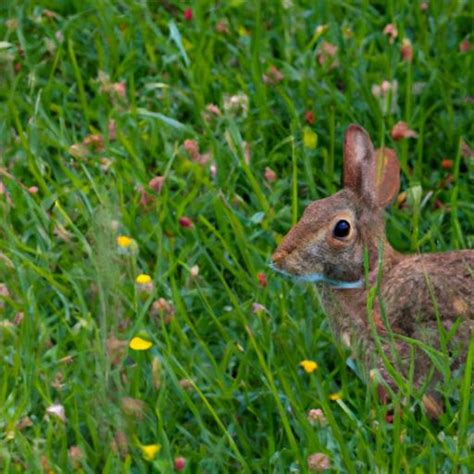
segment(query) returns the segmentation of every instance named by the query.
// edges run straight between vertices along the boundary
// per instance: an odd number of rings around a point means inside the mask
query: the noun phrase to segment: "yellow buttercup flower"
[[[318,368],[318,364],[314,361],[310,360],[302,360],[299,365],[303,368],[306,373],[313,373]]]
[[[122,235],[119,235],[116,239],[117,245],[122,248],[129,248],[133,241],[130,237]]]
[[[149,275],[145,274],[141,274],[137,276],[135,282],[139,285],[149,285],[152,281],[151,277]]]
[[[306,127],[303,132],[303,143],[306,148],[311,149],[315,149],[317,145],[318,139],[318,137],[316,133],[311,129],[307,127]]]
[[[143,458],[148,461],[153,461],[158,453],[161,449],[161,446],[158,444],[152,444],[150,445],[142,445],[141,447],[143,455]]]
[[[132,338],[129,344],[129,348],[136,351],[144,351],[150,349],[153,345],[153,343],[142,338],[137,336]]]
[[[342,394],[341,392],[337,392],[335,393],[334,393],[329,396],[330,400],[335,401],[341,400],[342,398]]]

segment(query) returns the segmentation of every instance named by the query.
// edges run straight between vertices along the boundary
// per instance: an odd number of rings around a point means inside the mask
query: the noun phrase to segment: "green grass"
[[[402,191],[408,191],[408,205],[391,208],[387,228],[392,246],[405,252],[474,248],[474,163],[461,152],[461,141],[473,144],[472,52],[460,53],[458,44],[472,36],[473,15],[468,1],[431,1],[426,12],[415,2],[243,2],[192,2],[193,20],[184,20],[182,2],[82,0],[54,1],[3,0],[0,6],[0,281],[5,284],[0,312],[0,464],[2,472],[72,472],[75,462],[80,472],[171,472],[176,456],[187,458],[186,472],[306,472],[309,454],[325,452],[336,472],[472,472],[473,404],[469,371],[450,381],[452,392],[461,394],[437,423],[426,418],[416,397],[396,411],[392,424],[385,421],[390,407],[379,404],[373,387],[366,387],[346,363],[349,354],[333,340],[315,291],[308,286],[296,286],[271,273],[267,265],[272,251],[309,201],[335,193],[340,183],[342,137],[349,122],[361,123],[375,140],[396,149],[402,165]],[[116,357],[105,349],[113,338],[127,343],[137,334],[153,342],[152,349],[140,353],[125,349]],[[186,139],[198,140],[201,153],[210,151],[218,174],[192,161],[182,145]],[[241,92],[249,97],[248,114],[224,112],[225,96]],[[150,308],[160,296],[173,303],[175,318],[166,324]],[[393,142],[389,130],[404,119],[419,137]],[[398,80],[398,93],[381,101],[372,94],[372,85]],[[104,148],[89,146],[81,157],[70,148],[92,134],[103,135]],[[316,58],[324,40],[338,46],[337,55],[320,66]],[[119,234],[134,238],[137,250],[122,256],[115,243]],[[149,273],[155,285],[150,294],[137,292],[135,276]],[[328,426],[312,426],[306,418],[310,408],[323,408]],[[400,60],[402,38],[410,38],[415,56],[411,63]],[[159,444],[162,448],[152,463],[144,459],[139,445]],[[272,65],[282,72],[284,79],[273,85],[261,81]],[[306,126],[318,134],[317,147],[308,149],[301,140]],[[302,359],[316,359],[320,368],[309,376],[298,367]],[[45,414],[53,402],[65,407],[66,422]],[[215,103],[223,113],[207,122],[202,116],[207,104]],[[392,45],[382,31],[387,23],[397,24],[398,36]],[[157,174],[167,178],[160,194],[147,184]],[[271,184],[263,178],[266,166],[273,169],[279,178]],[[76,445],[84,454],[76,462],[67,452]],[[195,225],[188,229],[178,224],[181,216],[189,216]],[[111,87],[120,81],[126,86],[123,97]],[[116,120],[116,139],[107,132],[110,120]],[[124,410],[128,397],[144,403]],[[248,143],[252,160],[246,163],[243,142]],[[314,125],[305,123],[306,111],[314,112]],[[452,159],[453,169],[443,169],[442,159]],[[258,273],[265,273],[268,286],[259,284]],[[216,31],[216,24],[225,21],[227,32]],[[329,400],[335,391],[343,393],[340,401]],[[316,26],[325,24],[328,30],[316,35]],[[191,277],[192,266],[199,265],[199,276]],[[32,426],[17,425],[28,416]],[[151,198],[144,206],[141,189]],[[253,312],[254,302],[267,309]]]

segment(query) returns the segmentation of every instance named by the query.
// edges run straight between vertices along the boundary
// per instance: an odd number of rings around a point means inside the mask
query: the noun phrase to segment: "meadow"
[[[315,2],[310,0],[198,2],[138,0],[2,0],[0,10],[0,472],[85,472],[286,473],[290,472],[465,473],[474,471],[474,407],[469,369],[448,380],[446,412],[435,422],[426,416],[417,397],[396,397],[388,406],[379,403],[375,388],[362,383],[348,351],[333,339],[314,287],[292,283],[272,273],[268,265],[273,250],[310,201],[333,194],[340,187],[343,133],[351,122],[366,127],[376,144],[396,149],[402,168],[401,194],[387,212],[387,233],[394,248],[404,252],[427,252],[474,247],[474,208],[472,6],[466,1]],[[472,369],[474,342],[467,365]]]

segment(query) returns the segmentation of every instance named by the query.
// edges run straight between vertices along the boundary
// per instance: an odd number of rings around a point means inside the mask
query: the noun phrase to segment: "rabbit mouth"
[[[333,288],[340,289],[360,289],[364,287],[364,278],[354,281],[346,281],[329,278],[321,273],[314,273],[305,275],[301,275],[293,274],[282,269],[273,263],[270,263],[270,268],[286,277],[287,277],[301,283],[320,283],[325,284]]]

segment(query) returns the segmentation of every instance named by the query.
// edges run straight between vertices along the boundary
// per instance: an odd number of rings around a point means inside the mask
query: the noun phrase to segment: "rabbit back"
[[[423,326],[438,322],[438,316],[447,331],[458,320],[472,322],[474,318],[474,249],[441,253],[417,255],[405,257],[384,275],[381,294],[386,313],[392,329],[411,337],[418,333]]]

